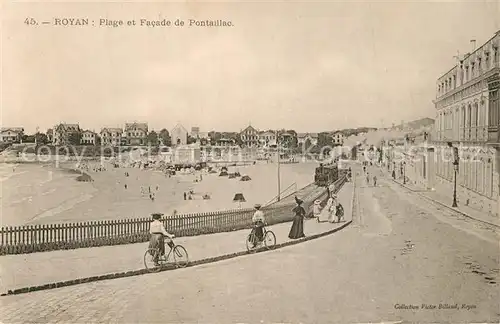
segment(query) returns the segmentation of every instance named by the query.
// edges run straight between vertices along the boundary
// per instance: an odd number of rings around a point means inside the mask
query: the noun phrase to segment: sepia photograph
[[[237,323],[241,324],[404,323],[500,323],[500,0],[296,1],[213,1],[195,0],[173,1],[19,1],[7,0],[0,2],[0,323]]]

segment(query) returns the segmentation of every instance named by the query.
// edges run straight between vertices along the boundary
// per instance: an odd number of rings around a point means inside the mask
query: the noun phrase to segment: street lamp
[[[280,180],[280,148],[279,133],[280,132],[276,131],[276,135],[277,151],[277,174],[278,188],[278,192],[277,201],[280,201],[281,197]]]
[[[451,142],[448,142],[448,146],[453,149],[454,161],[453,160],[454,174],[454,183],[453,196],[453,200],[452,207],[458,207],[457,200],[457,189],[456,191],[457,183],[457,175],[459,167],[458,147],[453,146]]]
[[[406,178],[405,169],[406,163],[407,162],[403,161],[403,184],[406,184]]]

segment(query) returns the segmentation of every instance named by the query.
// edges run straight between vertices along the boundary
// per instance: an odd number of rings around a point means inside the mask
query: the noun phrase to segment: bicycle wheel
[[[144,255],[144,264],[146,268],[149,272],[156,272],[160,270],[159,250],[155,248],[151,248],[147,249]],[[155,262],[156,259],[156,264]]]
[[[173,249],[172,253],[174,257],[175,263],[177,267],[182,267],[182,268],[187,266],[189,262],[188,254],[186,250],[183,246],[179,245],[176,245]]]
[[[256,239],[255,235],[252,233],[251,233],[247,236],[246,243],[246,247],[248,252],[251,252],[255,250],[257,246],[255,245],[254,247],[254,243]]]
[[[264,243],[267,249],[269,249],[273,248],[276,244],[276,239],[275,234],[271,231],[267,231],[264,237]]]

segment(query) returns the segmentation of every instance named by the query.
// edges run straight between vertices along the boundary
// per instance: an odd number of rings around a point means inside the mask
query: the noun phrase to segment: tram
[[[333,183],[334,182],[339,178],[339,172],[338,165],[336,163],[325,165],[321,164],[315,170],[314,183],[318,186],[326,187]]]

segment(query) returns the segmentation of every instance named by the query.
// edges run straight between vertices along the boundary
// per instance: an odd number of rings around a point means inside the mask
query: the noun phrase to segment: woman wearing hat
[[[314,201],[313,210],[313,217],[316,218],[317,222],[320,222],[321,209],[320,200],[316,200]]]
[[[263,232],[263,228],[265,225],[265,219],[264,214],[261,210],[261,205],[257,203],[254,207],[256,211],[255,212],[252,218],[252,221],[255,227],[254,228],[256,238],[257,237],[258,241],[252,242],[253,243],[253,247],[255,247],[258,243],[263,241],[263,237],[264,233]]]
[[[150,241],[149,248],[154,248],[159,249],[160,253],[159,256],[163,256],[165,253],[165,237],[167,237],[167,243],[171,249],[175,246],[172,240],[175,236],[172,234],[168,233],[160,220],[163,214],[159,213],[153,213],[152,216],[153,220],[150,224]],[[156,263],[159,261],[157,259],[153,261]],[[158,255],[155,257],[158,258]]]
[[[289,238],[292,239],[297,239],[305,237],[304,230],[304,218],[306,213],[305,210],[302,206],[303,201],[295,196],[295,202],[296,200],[297,206],[291,211],[295,213],[295,216],[289,234]]]
[[[330,223],[334,223],[335,222],[337,203],[338,205],[337,196],[336,194],[332,194],[330,198],[327,203],[329,208],[328,207],[329,215],[328,220]]]

